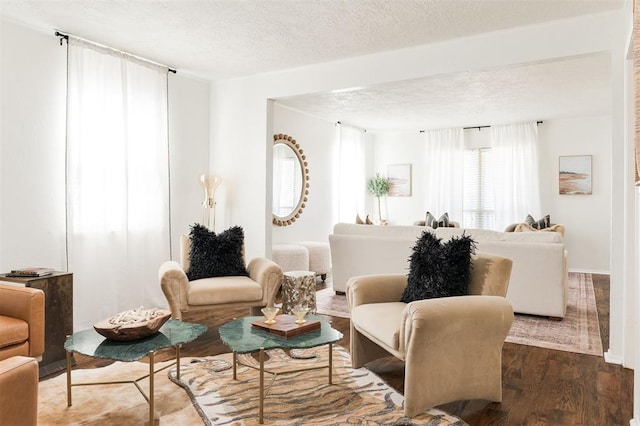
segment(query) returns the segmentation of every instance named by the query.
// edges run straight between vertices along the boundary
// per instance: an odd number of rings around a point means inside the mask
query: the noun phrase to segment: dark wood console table
[[[66,353],[64,346],[67,336],[73,334],[73,274],[66,272],[56,272],[42,277],[8,277],[6,273],[0,275],[0,281],[16,283],[29,287],[43,290],[45,295],[45,351],[39,364],[40,372],[40,378],[66,368]]]

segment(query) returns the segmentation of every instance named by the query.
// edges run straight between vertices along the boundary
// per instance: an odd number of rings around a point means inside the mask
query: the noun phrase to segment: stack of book
[[[54,270],[50,268],[36,267],[30,267],[26,268],[14,269],[6,276],[15,277],[39,277],[48,275],[53,274]]]

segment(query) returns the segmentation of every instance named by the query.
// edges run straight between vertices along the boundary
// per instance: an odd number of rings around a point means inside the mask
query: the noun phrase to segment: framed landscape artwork
[[[571,156],[559,156],[559,194],[592,194],[592,155],[573,155]]]
[[[389,183],[389,189],[388,196],[403,197],[411,196],[411,164],[395,164],[391,165],[388,165],[387,172],[387,176]]]

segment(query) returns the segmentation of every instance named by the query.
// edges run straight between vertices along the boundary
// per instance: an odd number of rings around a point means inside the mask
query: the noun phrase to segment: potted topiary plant
[[[387,178],[379,175],[379,173],[376,173],[376,176],[372,178],[368,181],[367,186],[369,192],[377,198],[378,204],[379,222],[382,223],[380,197],[386,195],[389,191],[389,182]]]

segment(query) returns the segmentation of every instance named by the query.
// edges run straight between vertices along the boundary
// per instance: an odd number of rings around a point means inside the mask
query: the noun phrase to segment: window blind
[[[494,229],[495,225],[495,207],[493,187],[492,160],[491,148],[480,148],[478,149],[469,149],[464,151],[464,172],[463,213],[463,226],[467,228]]]

